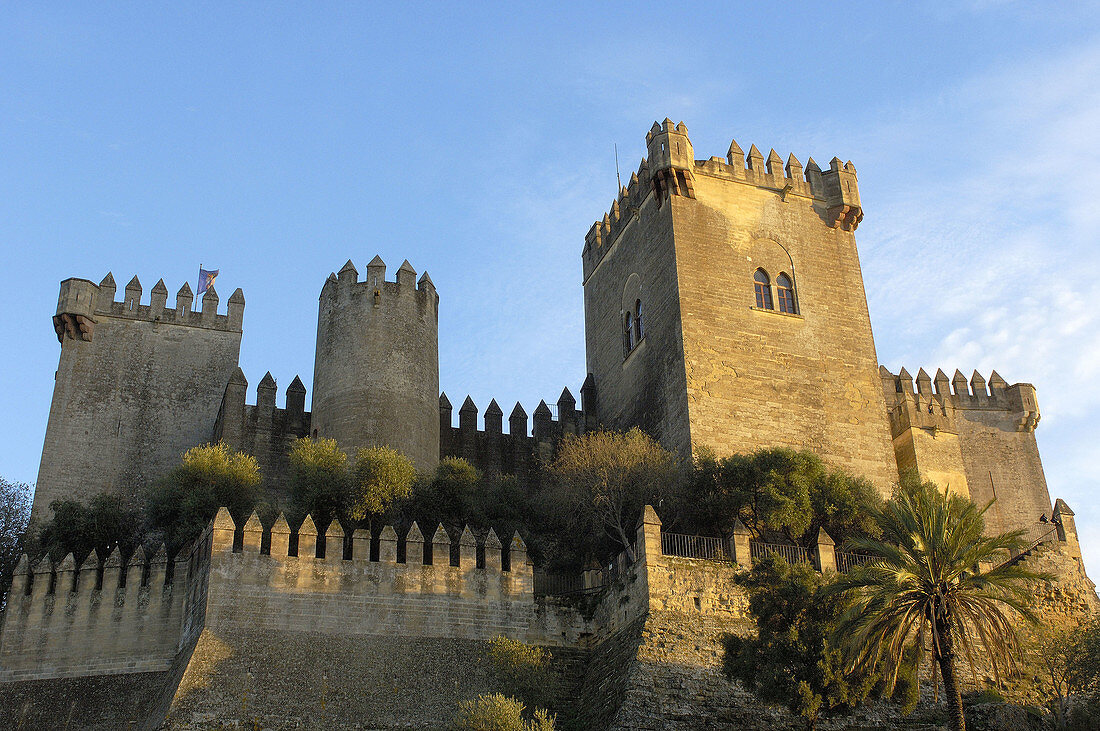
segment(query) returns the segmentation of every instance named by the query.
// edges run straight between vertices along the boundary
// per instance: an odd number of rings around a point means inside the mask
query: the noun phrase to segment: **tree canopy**
[[[784,707],[803,718],[811,729],[820,718],[851,710],[872,695],[892,690],[881,678],[880,669],[864,666],[849,670],[842,648],[835,638],[835,631],[844,611],[844,602],[826,591],[829,582],[805,564],[790,565],[779,556],[768,556],[755,564],[751,571],[739,575],[737,580],[750,594],[749,610],[757,625],[757,636],[726,636],[723,670],[727,676],[737,680],[764,702]]]
[[[116,546],[125,557],[146,540],[147,528],[141,506],[133,501],[113,493],[101,493],[94,496],[86,503],[76,500],[61,500],[50,503],[51,517],[40,527],[37,538],[40,548],[48,552],[55,562],[71,552],[79,563],[94,549],[101,558],[106,558]]]
[[[199,535],[220,507],[227,507],[236,520],[243,520],[256,506],[260,498],[259,488],[261,477],[256,458],[243,453],[231,451],[227,445],[221,442],[191,448],[185,452],[180,465],[152,486],[149,492],[147,504],[149,522],[155,528],[163,531],[170,548],[175,549]]]
[[[877,491],[867,480],[850,476],[842,470],[830,469],[814,453],[783,448],[770,448],[718,458],[710,450],[702,449],[695,454],[692,473],[676,506],[678,518],[699,532],[729,537],[738,518],[758,538],[767,531],[780,532],[794,542],[807,546],[816,539],[820,527],[839,543],[851,536],[873,534],[876,528],[865,507],[879,503]]]
[[[23,483],[13,482],[0,478],[0,609],[4,606],[3,597],[5,597],[12,580],[12,573],[25,549],[25,541],[31,506],[31,487]]]
[[[561,442],[557,455],[547,470],[551,489],[556,490],[558,499],[574,517],[574,535],[583,534],[587,525],[606,536],[633,560],[632,536],[643,507],[647,504],[659,504],[663,496],[673,493],[679,477],[677,464],[673,455],[659,446],[653,439],[635,427],[626,433],[606,431],[589,432],[581,436],[568,436]]]

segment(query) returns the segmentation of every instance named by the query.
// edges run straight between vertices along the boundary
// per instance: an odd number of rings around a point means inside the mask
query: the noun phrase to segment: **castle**
[[[578,403],[567,387],[556,400],[556,415],[544,400],[529,414],[518,402],[507,417],[494,399],[482,414],[467,396],[454,425],[452,402],[439,391],[438,294],[433,281],[404,261],[392,281],[376,256],[362,277],[351,261],[326,279],[320,291],[312,406],[298,377],[286,389],[285,408],[277,408],[275,380],[266,373],[247,405],[248,381],[238,365],[245,301],[238,288],[221,314],[219,294],[211,287],[196,312],[186,283],[169,309],[164,281],[154,285],[147,305],[136,276],[117,302],[114,278],[64,280],[53,322],[62,349],[32,512],[42,517],[53,500],[135,490],[172,468],[186,448],[218,439],[257,458],[271,496],[285,498],[287,447],[298,436],[332,437],[346,450],[379,443],[397,448],[426,470],[446,456],[461,456],[485,470],[533,477],[563,436],[603,428],[641,428],[682,456],[706,446],[720,455],[774,446],[805,447],[887,492],[909,469],[981,504],[996,499],[986,521],[991,531],[1026,529],[1036,538],[1023,560],[1040,562],[1060,577],[1039,599],[1052,618],[1096,611],[1096,594],[1084,572],[1071,509],[1060,500],[1052,507],[1034,435],[1039,413],[1034,387],[992,375],[890,372],[878,364],[854,235],[863,215],[854,165],[834,158],[827,167],[731,144],[726,157],[696,160],[686,125],[665,119],[646,134],[648,155],[585,239],[582,255],[587,367]],[[680,552],[649,508],[638,528],[636,562],[624,558],[577,579],[585,604],[536,587],[521,536],[450,536],[434,525],[356,533],[346,542],[341,525],[263,525],[255,515],[238,525],[223,510],[198,542],[170,560],[165,554],[31,560],[21,561],[0,638],[0,695],[27,727],[66,727],[45,697],[66,692],[65,723],[82,714],[84,727],[206,728],[226,719],[263,718],[264,727],[280,728],[328,712],[331,724],[361,720],[373,728],[432,727],[487,682],[476,661],[481,643],[498,633],[555,648],[573,662],[586,728],[693,728],[685,703],[730,729],[744,722],[744,693],[705,688],[720,683],[715,648],[723,631],[745,631],[747,598],[729,580],[754,549],[743,535],[719,552],[731,561]],[[811,559],[820,570],[844,570],[838,548],[824,535]],[[115,699],[114,711],[93,710],[105,693]]]

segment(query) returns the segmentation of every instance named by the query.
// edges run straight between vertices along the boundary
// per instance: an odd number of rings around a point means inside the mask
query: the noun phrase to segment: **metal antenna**
[[[617,153],[617,143],[614,143],[615,156],[616,176],[618,185],[617,192],[622,189],[621,180],[619,172],[619,165]]]

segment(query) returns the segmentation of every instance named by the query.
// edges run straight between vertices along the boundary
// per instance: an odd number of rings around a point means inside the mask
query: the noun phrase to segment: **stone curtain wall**
[[[167,581],[167,560],[162,550],[147,561],[140,547],[124,567],[116,550],[100,565],[93,554],[78,569],[71,554],[54,567],[46,555],[31,569],[26,557],[19,563],[0,635],[0,683],[31,679],[57,678],[167,670],[183,642],[194,638],[202,619],[194,614],[199,611],[203,570],[200,545],[177,556],[171,582]]]

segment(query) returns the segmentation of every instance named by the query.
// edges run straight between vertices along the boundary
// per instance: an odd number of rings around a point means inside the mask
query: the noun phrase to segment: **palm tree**
[[[962,496],[944,494],[932,482],[902,487],[894,498],[871,512],[882,532],[881,539],[851,539],[848,545],[874,558],[852,573],[839,577],[831,589],[847,596],[852,603],[836,632],[850,650],[851,663],[876,663],[882,657],[897,663],[907,645],[915,644],[919,653],[929,643],[941,674],[954,730],[964,731],[965,725],[956,660],[961,649],[973,669],[974,649],[983,649],[997,674],[999,666],[1012,667],[1020,644],[1015,627],[1020,616],[1033,623],[1038,620],[1029,605],[1028,582],[1051,579],[1008,559],[1025,547],[1020,531],[985,537],[984,511]]]

